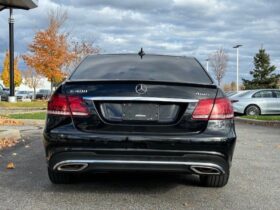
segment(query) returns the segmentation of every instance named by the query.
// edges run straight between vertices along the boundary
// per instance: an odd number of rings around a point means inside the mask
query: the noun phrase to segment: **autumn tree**
[[[67,13],[59,10],[52,10],[49,14],[49,24],[47,29],[38,31],[35,35],[32,43],[28,46],[29,52],[22,57],[29,68],[34,69],[40,74],[46,77],[51,83],[51,89],[53,89],[53,85],[58,83],[62,81],[66,76],[62,69],[71,63],[75,57],[74,53],[70,49],[68,42],[68,33],[62,33],[60,29],[61,29],[67,18]]]
[[[221,81],[224,76],[226,72],[227,64],[228,60],[228,56],[223,49],[224,48],[221,48],[216,51],[217,52],[212,53],[209,57],[210,64],[214,73],[214,74],[219,86],[221,83]]]
[[[33,99],[35,99],[36,93],[36,89],[41,86],[42,80],[43,79],[41,75],[40,75],[33,69],[29,69],[23,72],[24,83],[23,81],[23,83],[28,86],[28,87],[33,89]]]
[[[1,80],[2,79],[5,86],[8,87],[10,86],[10,66],[9,55],[9,51],[6,51],[5,57],[4,59],[3,68],[1,76]],[[19,56],[14,59],[14,83],[16,87],[20,86],[20,85],[22,81],[21,73],[18,67]]]
[[[223,86],[223,90],[226,92],[231,91],[231,87],[230,84],[225,83]]]
[[[230,84],[231,90],[233,91],[237,89],[236,82],[232,81]]]
[[[237,87],[236,89],[236,82],[232,81],[231,83],[225,83],[223,86],[223,90],[226,91],[236,91]],[[243,89],[241,87],[243,86],[239,85],[239,89]]]

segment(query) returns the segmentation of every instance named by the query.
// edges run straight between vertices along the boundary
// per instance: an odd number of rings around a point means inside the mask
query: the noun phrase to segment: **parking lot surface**
[[[242,124],[238,123],[236,126],[238,137],[229,183],[224,188],[203,188],[198,185],[198,178],[194,176],[151,174],[103,174],[81,177],[78,183],[71,185],[54,185],[50,183],[47,176],[45,159],[42,142],[42,127],[23,127],[21,132],[24,142],[13,148],[0,152],[0,209],[232,209],[236,210],[241,209],[280,209],[280,129]],[[15,165],[15,169],[6,169],[6,164],[12,161]]]

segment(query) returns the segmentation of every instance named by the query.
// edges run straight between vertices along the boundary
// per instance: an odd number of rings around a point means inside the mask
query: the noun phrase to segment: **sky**
[[[26,53],[28,44],[32,42],[35,33],[47,27],[48,23],[47,15],[49,10],[59,7],[68,12],[68,19],[62,31],[70,33],[71,37],[76,40],[91,40],[101,49],[101,53],[137,53],[143,46],[145,53],[194,56],[205,66],[208,55],[223,47],[229,57],[227,71],[222,83],[228,83],[236,80],[236,49],[231,48],[237,44],[242,44],[240,51],[240,78],[250,79],[249,71],[253,69],[253,57],[262,45],[271,56],[271,64],[275,65],[280,73],[280,1],[269,0],[181,0],[68,0],[39,0],[39,7],[29,11],[15,10],[15,44],[16,56]],[[0,65],[2,64],[5,52],[8,47],[8,11],[0,11]],[[27,69],[21,60],[20,69]],[[209,72],[213,75],[209,65]]]

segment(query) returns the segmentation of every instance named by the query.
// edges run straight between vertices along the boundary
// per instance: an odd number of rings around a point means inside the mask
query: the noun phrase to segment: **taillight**
[[[231,103],[227,98],[218,98],[214,99],[201,99],[198,103],[192,115],[192,119],[199,120],[218,120],[231,119],[235,116],[234,115]]]
[[[66,96],[65,95],[57,94],[58,95],[53,95],[48,103],[48,108],[47,112],[48,114],[57,115],[71,115],[70,110],[68,105]]]
[[[213,109],[211,113],[210,120],[215,120],[232,119],[234,116],[234,114],[232,106],[230,101],[226,98],[217,98],[215,101],[215,103]]]
[[[86,107],[82,98],[78,96],[67,96],[60,94],[56,94],[58,95],[53,95],[48,103],[48,114],[59,115],[65,115],[82,116],[86,116],[89,114],[88,111],[87,107]]]
[[[208,120],[210,116],[213,107],[214,101],[214,99],[200,99],[192,115],[193,120],[194,119],[201,120]]]
[[[69,101],[70,110],[73,116],[87,116],[89,114],[88,111],[87,107],[86,107],[85,103],[81,97],[77,96],[68,96],[68,103]]]

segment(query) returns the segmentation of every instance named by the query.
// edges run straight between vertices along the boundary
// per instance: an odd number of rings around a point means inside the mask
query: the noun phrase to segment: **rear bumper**
[[[222,129],[219,126],[214,127],[217,130],[205,131],[201,134],[177,135],[163,135],[109,134],[87,133],[81,132],[69,126],[62,129],[54,129],[50,132],[44,131],[44,142],[47,160],[50,169],[57,170],[68,168],[76,164],[75,172],[98,171],[127,171],[173,171],[199,174],[194,167],[202,167],[207,171],[207,167],[219,173],[223,173],[229,170],[231,163],[236,140],[236,136],[234,126],[229,126],[228,130]],[[77,166],[79,163],[82,169]],[[211,126],[210,121],[208,127]]]
[[[74,172],[88,172],[95,171],[93,172],[116,171],[151,171],[174,172],[179,172],[191,174],[225,174],[229,169],[229,164],[222,155],[214,154],[188,154],[180,157],[176,156],[143,156],[131,155],[127,156],[123,155],[98,155],[93,152],[62,152],[52,156],[49,162],[49,166],[53,171]]]
[[[245,108],[246,106],[237,102],[235,103],[233,103],[233,109],[235,113],[244,114],[245,110]]]

